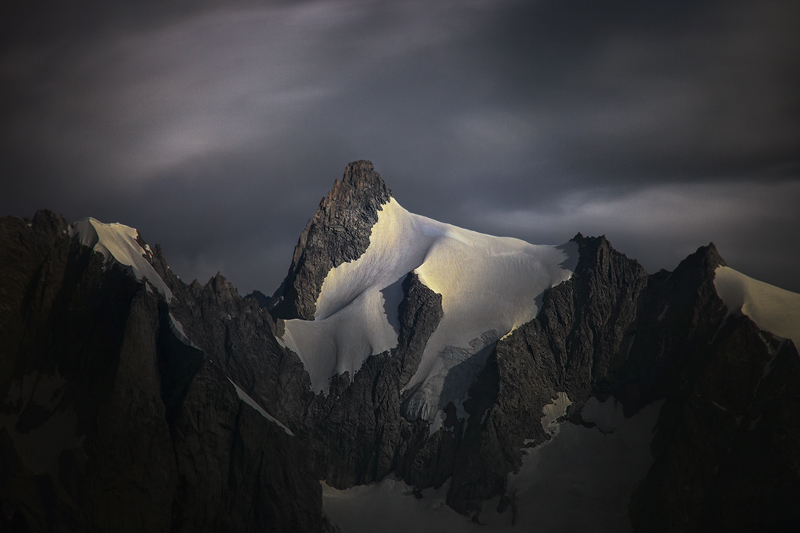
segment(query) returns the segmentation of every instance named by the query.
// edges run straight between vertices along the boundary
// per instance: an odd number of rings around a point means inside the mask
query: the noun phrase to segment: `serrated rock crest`
[[[274,296],[275,305],[272,310],[273,316],[286,319],[298,318],[313,321],[316,308],[316,302],[328,272],[342,263],[355,260],[363,254],[369,245],[372,226],[378,221],[378,210],[391,199],[391,192],[370,161],[360,160],[348,164],[341,181],[336,180],[330,192],[322,199],[314,216],[303,231],[295,248],[292,262],[287,276]]]

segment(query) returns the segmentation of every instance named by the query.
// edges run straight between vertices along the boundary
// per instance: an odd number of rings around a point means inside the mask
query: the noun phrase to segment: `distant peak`
[[[717,249],[715,245],[711,242],[706,246],[701,246],[692,254],[687,257],[679,266],[690,267],[701,268],[711,272],[720,266],[727,266]]]

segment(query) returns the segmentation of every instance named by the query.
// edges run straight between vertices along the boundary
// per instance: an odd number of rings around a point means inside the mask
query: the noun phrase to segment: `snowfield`
[[[415,272],[422,283],[441,296],[444,316],[425,348],[419,369],[404,389],[413,391],[407,416],[433,421],[451,399],[459,406],[469,386],[495,341],[536,316],[543,291],[570,278],[577,262],[577,244],[569,243],[559,246],[533,245],[517,239],[491,236],[463,229],[408,212],[392,198],[379,212],[366,252],[357,260],[339,265],[328,273],[317,301],[314,321],[287,320],[283,342],[299,355],[310,375],[313,391],[327,393],[331,376],[348,372],[351,379],[368,357],[394,348],[397,344],[398,328],[397,309],[402,297],[402,283],[408,273]],[[458,377],[445,379],[456,366]]]
[[[780,337],[791,339],[796,346],[800,347],[800,295],[751,278],[729,267],[719,266],[715,273],[715,283],[716,291],[727,307],[729,314],[739,312],[749,317],[760,328]]]

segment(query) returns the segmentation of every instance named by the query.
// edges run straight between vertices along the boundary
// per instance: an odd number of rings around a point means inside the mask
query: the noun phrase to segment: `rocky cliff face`
[[[796,467],[800,452],[798,396],[800,358],[793,343],[760,330],[748,317],[724,307],[714,288],[714,269],[724,263],[713,245],[701,248],[682,262],[674,272],[652,275],[636,339],[617,392],[633,410],[652,398],[665,398],[653,444],[654,464],[633,496],[630,510],[635,528],[641,531],[789,531],[800,527],[800,514],[792,503],[800,496],[800,474]]]
[[[241,400],[223,367],[202,351],[177,338],[166,301],[146,285],[68,236],[66,221],[44,210],[30,220],[7,216],[0,221],[0,374],[0,529],[14,531],[264,531],[321,531],[327,527],[320,510],[320,486],[304,464],[305,455],[295,439]],[[258,306],[240,304],[242,308],[258,313]]]
[[[798,361],[795,347],[759,330],[749,318],[729,316],[714,287],[714,270],[724,262],[712,244],[699,249],[671,272],[662,271],[649,277],[638,263],[615,251],[605,238],[585,238],[579,234],[574,240],[579,246],[580,259],[572,279],[545,292],[538,316],[497,343],[463,404],[469,418],[458,418],[454,404],[446,405],[447,419],[443,428],[429,436],[427,423],[402,418],[403,384],[407,378],[396,373],[401,360],[412,374],[424,342],[369,358],[358,373],[336,380],[328,397],[318,396],[311,402],[305,432],[317,456],[318,475],[337,488],[379,480],[392,471],[420,490],[451,480],[448,504],[462,513],[477,514],[485,500],[505,493],[507,475],[520,467],[523,447],[536,445],[550,438],[542,422],[546,410],[565,394],[571,404],[564,417],[580,422],[580,409],[590,396],[618,398],[630,415],[654,401],[665,399],[653,446],[655,463],[634,496],[631,511],[636,531],[680,531],[688,524],[699,531],[721,522],[734,529],[750,530],[758,524],[797,524],[799,515],[780,503],[757,506],[752,502],[764,502],[763,489],[768,486],[772,502],[787,502],[797,491],[798,475],[791,462],[798,457],[794,396],[795,385],[765,392],[773,374],[764,370],[767,360],[779,361],[790,370]],[[724,390],[738,398],[739,411],[715,408],[700,419],[687,405],[727,405],[717,398]],[[740,429],[746,420],[756,421],[768,433],[726,430],[716,417],[725,417]],[[776,481],[770,481],[752,465],[766,462],[755,441],[775,451],[761,472],[772,471]],[[432,312],[413,326],[432,331],[441,314]],[[782,421],[763,425],[771,416],[763,410],[768,397]],[[780,376],[781,380],[795,380],[792,370]],[[726,480],[739,479],[735,490]],[[746,515],[750,518],[742,522],[732,517]],[[302,255],[303,238],[295,254]],[[679,487],[684,481],[695,488]],[[510,503],[502,497],[501,508]]]
[[[41,211],[31,221],[9,216],[0,221],[0,485],[0,530],[161,530],[324,531],[333,528],[321,514],[320,479],[337,489],[377,481],[393,472],[418,490],[450,482],[447,504],[477,519],[487,500],[500,495],[500,508],[515,512],[507,494],[508,474],[520,468],[523,449],[548,441],[550,420],[581,423],[580,410],[590,397],[618,399],[630,416],[655,401],[664,401],[652,444],[654,463],[631,498],[630,513],[635,531],[767,531],[800,529],[800,470],[800,359],[793,343],[760,330],[750,318],[725,307],[714,287],[715,268],[724,263],[713,245],[702,247],[672,271],[648,275],[638,263],[617,252],[605,238],[574,237],[579,256],[572,278],[543,292],[537,316],[491,346],[462,406],[444,404],[445,422],[434,432],[430,421],[405,418],[406,386],[420,366],[424,347],[444,317],[443,299],[412,272],[402,278],[395,348],[368,357],[356,373],[333,376],[327,393],[314,393],[302,360],[282,342],[285,318],[313,319],[323,282],[330,269],[361,256],[369,246],[371,229],[391,193],[368,161],[351,163],[301,235],[287,278],[273,298],[243,297],[219,274],[204,285],[183,283],[170,270],[158,246],[146,257],[172,294],[170,300],[69,236],[64,219]]]
[[[572,279],[546,292],[538,316],[498,342],[486,368],[473,386],[471,393],[472,403],[466,408],[471,414],[447,502],[462,513],[480,509],[481,502],[505,491],[507,474],[521,467],[522,449],[526,443],[541,443],[549,438],[541,422],[544,407],[565,392],[575,407],[579,407],[595,392],[608,391],[617,371],[622,365],[633,334],[631,330],[636,321],[639,297],[647,285],[647,274],[638,263],[613,250],[605,238],[585,238],[579,235],[575,239],[579,245],[580,259]]]
[[[369,245],[371,228],[377,222],[379,207],[389,201],[392,194],[369,161],[355,161],[346,167],[341,183],[337,180],[329,194],[322,200],[317,211],[302,233],[295,249],[288,275],[274,296],[276,303],[273,313],[282,318],[298,318],[312,321],[316,308],[316,301],[328,271],[344,262],[355,260],[362,255]]]

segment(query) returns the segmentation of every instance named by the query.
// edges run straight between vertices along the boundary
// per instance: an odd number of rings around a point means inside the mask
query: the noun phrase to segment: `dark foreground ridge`
[[[363,254],[379,209],[392,195],[369,162],[351,163],[302,234],[281,291],[272,300],[259,293],[244,298],[219,274],[205,284],[181,282],[169,269],[158,245],[148,259],[174,294],[171,302],[68,236],[64,219],[44,210],[32,219],[0,218],[0,531],[333,531],[321,511],[320,479],[339,489],[379,480],[392,473],[419,490],[449,482],[448,505],[477,519],[489,499],[500,495],[500,508],[515,513],[506,476],[521,466],[523,446],[539,445],[551,438],[542,425],[542,408],[563,392],[573,401],[565,417],[575,422],[588,398],[617,398],[629,416],[655,401],[663,402],[652,445],[653,465],[630,498],[630,516],[635,531],[800,531],[800,358],[793,343],[771,336],[740,313],[729,314],[714,288],[714,270],[724,262],[713,245],[701,247],[673,270],[648,275],[639,264],[614,250],[606,238],[576,236],[580,257],[573,278],[545,292],[537,317],[497,343],[471,387],[464,421],[450,402],[444,427],[430,435],[428,422],[403,418],[403,388],[417,369],[426,342],[443,317],[442,299],[411,273],[403,279],[397,348],[368,358],[356,375],[334,376],[328,394],[313,395],[302,361],[278,340],[286,317],[313,319],[315,301],[328,270]],[[292,436],[240,398],[248,398],[291,430]],[[192,345],[178,339],[172,321],[179,322]]]
[[[321,487],[306,465],[306,455],[294,439],[243,402],[228,378],[242,379],[202,350],[182,343],[171,330],[169,309],[164,299],[117,266],[105,268],[103,257],[68,236],[66,220],[47,211],[39,211],[32,220],[13,217],[0,218],[0,495],[0,531],[322,531],[330,528],[321,513]],[[230,324],[208,321],[223,336],[225,327],[259,326],[261,337],[269,335],[271,320],[254,302],[244,301],[219,277],[203,288],[185,285],[169,272],[158,247],[152,261],[177,292],[214,300],[217,313],[224,305],[238,317]]]

